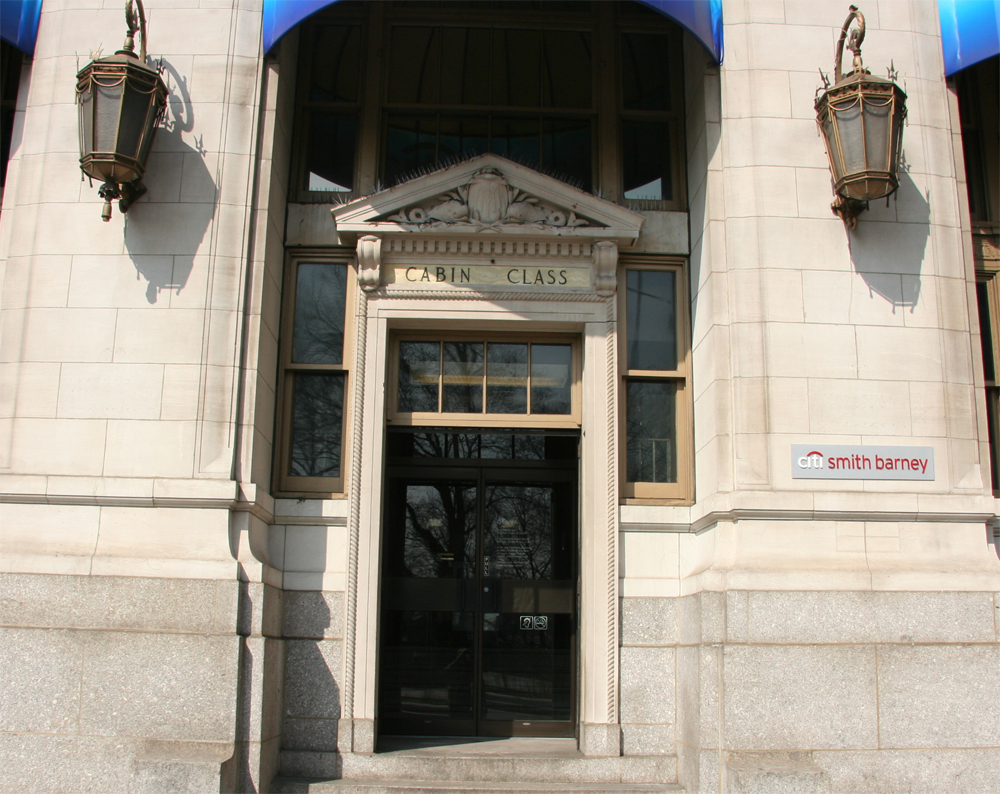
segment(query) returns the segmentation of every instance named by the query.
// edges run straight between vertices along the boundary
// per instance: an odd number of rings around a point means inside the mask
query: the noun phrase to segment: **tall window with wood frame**
[[[975,266],[987,409],[987,417],[991,457],[992,487],[996,495],[1000,495],[1000,386],[997,379],[1000,362],[1000,208],[1000,84],[1000,56],[994,56],[960,72],[955,79],[958,94]]]
[[[338,493],[344,490],[345,414],[349,383],[349,311],[353,270],[347,261],[320,256],[293,259],[288,268],[285,289],[286,300],[281,348],[280,423],[276,487],[280,493]]]
[[[669,264],[650,258],[627,262],[621,282],[623,321],[619,323],[623,377],[621,396],[624,404],[624,497],[685,501],[691,498],[689,398],[686,291],[683,266],[680,262]]]

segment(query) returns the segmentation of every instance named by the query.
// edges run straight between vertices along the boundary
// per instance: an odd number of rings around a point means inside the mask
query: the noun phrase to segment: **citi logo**
[[[797,461],[799,468],[804,469],[824,469],[824,461],[822,453],[818,451],[812,451],[801,457]]]

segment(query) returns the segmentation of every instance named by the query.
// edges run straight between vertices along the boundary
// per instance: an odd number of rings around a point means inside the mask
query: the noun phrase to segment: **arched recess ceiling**
[[[938,0],[945,68],[945,75],[950,76],[982,60],[1000,53],[1000,0]]]
[[[702,43],[719,64],[723,59],[722,0],[638,0],[644,4],[656,10],[680,24]],[[264,0],[263,10],[264,16],[263,25],[264,51],[268,52],[286,32],[320,9],[332,4],[338,0]]]

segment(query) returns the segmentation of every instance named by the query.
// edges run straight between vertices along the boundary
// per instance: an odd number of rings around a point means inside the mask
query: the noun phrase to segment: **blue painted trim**
[[[1000,0],[938,0],[945,70],[945,75],[950,76],[980,61],[1000,53]]]
[[[0,38],[28,55],[33,55],[38,31],[42,0],[0,0]]]
[[[639,0],[646,5],[676,21],[702,43],[718,63],[722,62],[724,52],[723,41],[722,0]],[[283,35],[305,19],[324,7],[331,5],[338,0],[264,0],[263,11],[264,52],[269,52]]]

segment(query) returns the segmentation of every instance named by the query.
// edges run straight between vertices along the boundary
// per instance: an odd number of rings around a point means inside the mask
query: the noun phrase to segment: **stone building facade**
[[[506,3],[317,2],[295,19],[294,4],[256,0],[147,0],[149,46],[170,92],[144,179],[149,193],[102,224],[95,187],[80,179],[74,76],[98,46],[110,53],[124,31],[120,0],[43,0],[31,58],[3,47],[10,143],[0,220],[3,279],[0,552],[0,791],[322,791],[297,780],[418,781],[630,790],[987,793],[1000,777],[1000,582],[995,353],[1000,347],[997,55],[945,76],[949,40],[931,0],[869,0],[864,60],[874,74],[894,67],[908,107],[898,193],[864,211],[853,230],[831,212],[831,172],[813,107],[848,8],[826,0]],[[383,753],[386,735],[562,738],[573,746],[557,759],[514,749],[488,757]]]

